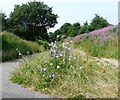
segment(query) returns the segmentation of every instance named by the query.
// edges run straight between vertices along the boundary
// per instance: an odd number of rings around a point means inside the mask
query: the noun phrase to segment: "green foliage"
[[[37,43],[40,45],[41,45],[46,49],[50,48],[49,47],[49,43],[47,41],[39,39],[37,39],[36,42]]]
[[[89,26],[87,21],[86,21],[79,31],[79,34],[88,33],[89,31]]]
[[[57,40],[56,39],[57,34],[58,35],[63,36],[63,34],[65,39],[68,35],[67,31],[68,31],[71,26],[71,24],[69,23],[65,23],[59,28],[61,29],[56,30],[54,33],[50,34],[50,39],[53,41]],[[59,38],[58,40],[60,40]]]
[[[2,37],[2,61],[13,60],[11,59],[21,58],[21,56],[30,54],[41,52],[45,50],[43,46],[41,45],[39,45],[36,43],[24,40],[23,40],[16,36],[11,33],[2,32],[0,36],[1,39]]]
[[[95,16],[92,20],[90,24],[90,31],[91,31],[103,28],[109,25],[108,21],[102,17],[97,14],[95,14]]]
[[[78,48],[82,48],[82,50],[86,52],[88,55],[101,58],[111,58],[118,59],[118,52],[119,54],[118,49],[118,40],[117,38],[111,39],[113,40],[107,39],[104,41],[102,40],[101,42],[100,38],[95,37],[97,38],[93,38],[89,36],[88,37],[79,42],[75,43],[75,47]],[[115,32],[115,33],[112,33],[107,36],[112,37],[109,35],[113,34],[116,34],[116,37],[118,33],[118,32],[116,33],[115,30],[116,29],[113,29],[108,32]]]
[[[78,23],[75,23],[71,26],[67,32],[69,34],[67,35],[73,37],[77,35],[78,35],[78,33],[80,29],[81,28],[80,23],[76,22]]]
[[[57,65],[62,64],[64,64],[64,61],[61,59],[68,59],[66,54],[64,58],[62,58],[54,59],[52,55],[53,60],[47,51],[36,55],[32,57],[32,59],[23,61],[22,63],[16,70],[12,75],[11,80],[16,83],[21,84],[26,87],[33,87],[34,90],[37,91],[43,92],[49,94],[51,94],[54,98],[54,96],[63,97],[71,99],[82,99],[87,97],[88,98],[92,97],[95,98],[99,97],[100,98],[106,98],[117,97],[117,89],[118,81],[117,68],[107,63],[103,62],[97,62],[92,59],[88,57],[82,57],[82,55],[78,49],[72,49],[72,57],[70,63],[69,62],[67,63],[66,61],[66,65],[60,65],[58,68]],[[61,46],[61,44],[57,44],[60,46]],[[57,53],[58,55],[60,54],[58,53]],[[114,89],[113,87],[114,85]]]
[[[50,37],[51,41],[55,41],[56,40],[56,36],[59,35],[65,35],[64,39],[65,38],[68,36],[73,37],[74,37],[74,36],[86,33],[88,33],[95,30],[100,29],[109,25],[108,21],[102,17],[100,17],[100,16],[96,14],[94,18],[92,20],[90,24],[86,21],[81,27],[80,23],[76,22],[75,24],[74,22],[72,26],[70,23],[65,23],[59,28],[61,29],[58,29],[53,33],[50,34]]]
[[[57,15],[52,13],[52,8],[48,7],[47,5],[42,2],[30,2],[25,4],[19,5],[15,5],[14,11],[10,14],[10,18],[8,19],[8,23],[10,26],[8,30],[25,39],[30,40],[36,40],[39,36],[44,39],[47,40],[48,40],[47,28],[48,29],[52,27],[54,27],[54,26],[57,22],[57,17],[58,17]]]
[[[0,13],[0,21],[1,19],[0,25],[3,25],[1,26],[0,26],[2,29],[2,31],[6,30],[7,26],[7,21],[6,14],[1,12]]]

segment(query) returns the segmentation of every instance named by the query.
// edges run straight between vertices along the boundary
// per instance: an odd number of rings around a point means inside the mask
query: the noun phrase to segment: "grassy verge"
[[[38,44],[33,42],[24,40],[11,33],[3,32],[0,34],[0,38],[2,38],[2,61],[6,61],[14,59],[19,58],[24,55],[27,55],[39,52],[44,51],[44,47],[42,45],[38,45]]]
[[[53,96],[71,98],[95,98],[99,97],[100,98],[112,98],[117,97],[118,89],[117,90],[118,80],[118,69],[108,63],[97,62],[93,60],[88,57],[82,57],[80,52],[79,51],[79,50],[72,49],[71,54],[72,52],[72,58],[70,62],[70,64],[61,65],[60,68],[56,68],[54,64],[52,66],[51,61],[51,57],[50,57],[48,52],[41,53],[34,56],[31,60],[27,60],[23,61],[19,67],[13,73],[11,77],[12,82],[20,84],[25,87],[27,87],[35,91],[41,92],[52,95]],[[48,73],[53,73],[57,76],[51,77],[53,78],[48,78]],[[58,62],[55,60],[54,58],[54,62]],[[61,62],[61,60],[58,61]],[[44,67],[44,71],[43,69]]]
[[[104,33],[100,32],[102,33],[97,33],[87,34],[89,35],[85,37],[87,38],[82,39],[80,42],[76,42],[75,45],[76,48],[80,48],[81,46],[81,49],[87,53],[87,54],[95,57],[104,58],[109,58],[118,59],[118,52],[119,54],[118,49],[118,33],[117,28],[114,28]]]

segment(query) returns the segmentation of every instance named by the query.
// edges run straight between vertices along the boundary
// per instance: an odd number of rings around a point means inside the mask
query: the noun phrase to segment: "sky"
[[[120,0],[36,0],[35,1],[41,1],[48,5],[49,7],[53,7],[53,13],[57,14],[60,17],[56,20],[58,21],[58,25],[57,23],[54,28],[51,28],[47,31],[49,32],[53,32],[59,28],[65,23],[68,22],[72,24],[76,22],[79,22],[82,26],[84,22],[87,21],[90,23],[90,22],[95,16],[95,14],[98,14],[106,19],[107,19],[110,24],[114,24],[114,25],[118,24],[118,1]],[[7,14],[8,17],[11,11],[13,11],[14,5],[17,4],[21,5],[20,4],[29,2],[33,1],[35,0],[1,0],[0,1],[0,10],[1,10]]]

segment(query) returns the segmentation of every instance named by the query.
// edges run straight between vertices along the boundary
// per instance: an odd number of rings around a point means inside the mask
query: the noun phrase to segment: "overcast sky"
[[[53,7],[53,13],[58,14],[59,18],[58,19],[58,24],[53,28],[52,28],[48,30],[53,32],[66,22],[68,22],[72,24],[76,22],[80,22],[82,24],[86,21],[90,22],[91,20],[95,15],[96,14],[98,14],[103,17],[107,19],[110,23],[115,25],[118,24],[118,1],[120,0],[35,0],[38,1],[42,1],[50,7]],[[28,3],[26,2],[35,1],[33,0],[0,0],[0,9],[8,15],[9,15],[12,10],[13,12],[14,5],[17,4]]]

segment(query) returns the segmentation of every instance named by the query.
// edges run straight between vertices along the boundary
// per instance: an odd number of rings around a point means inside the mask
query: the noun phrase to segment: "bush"
[[[45,50],[43,46],[42,45],[38,45],[38,44],[33,42],[24,40],[11,33],[3,32],[2,33],[0,36],[2,39],[2,61],[13,60],[11,59],[21,58],[22,55],[28,55],[28,53],[31,54],[41,52]]]

